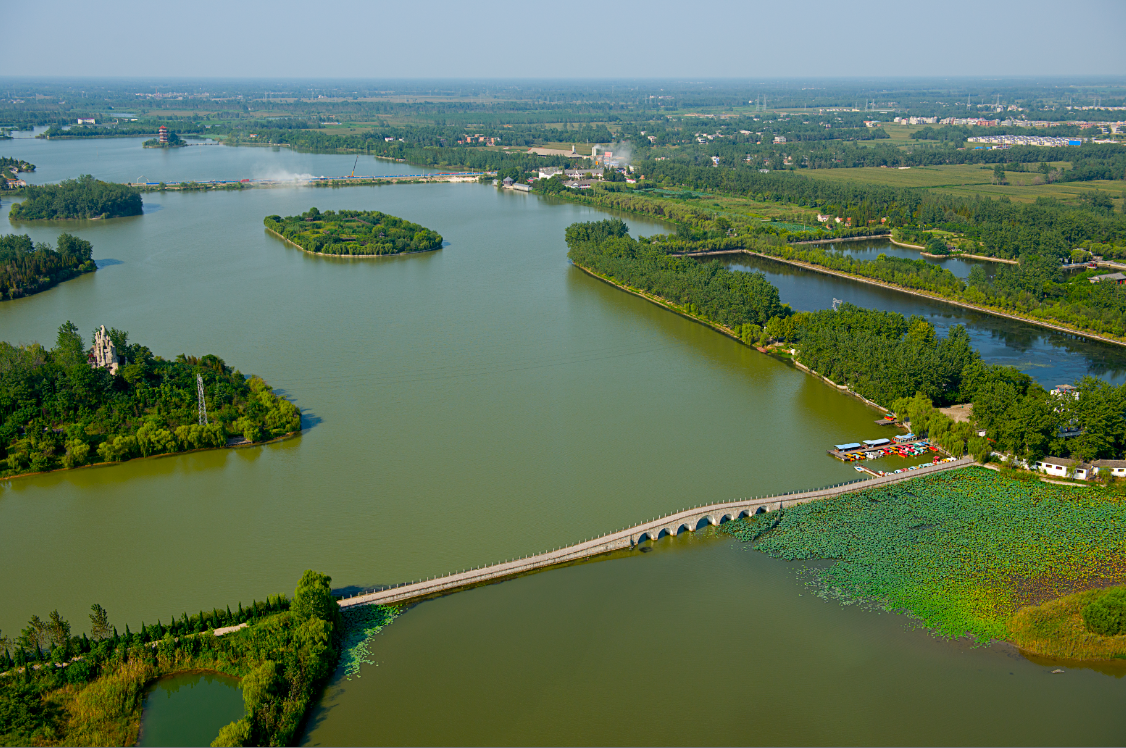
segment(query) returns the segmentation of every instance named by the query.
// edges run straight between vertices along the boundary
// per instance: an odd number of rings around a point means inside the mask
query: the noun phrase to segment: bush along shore
[[[30,185],[22,189],[26,200],[12,206],[8,214],[12,220],[23,220],[97,219],[141,215],[143,211],[143,201],[139,191],[127,185],[100,181],[89,175],[84,175],[76,179],[64,180],[58,184],[46,185]]]
[[[417,224],[379,212],[349,210],[321,212],[314,207],[302,215],[285,217],[275,215],[264,218],[266,228],[306,251],[317,254],[348,256],[379,256],[438,250],[444,241],[441,235]]]
[[[34,294],[47,289],[59,283],[96,270],[96,264],[92,258],[92,244],[64,232],[58,237],[57,248],[45,242],[33,243],[29,235],[0,235],[0,299],[8,300]]]
[[[925,319],[842,304],[838,309],[798,314],[780,302],[778,291],[762,274],[731,271],[716,263],[669,255],[645,238],[632,239],[623,221],[611,219],[598,222],[572,225],[566,232],[570,260],[580,267],[616,285],[683,313],[761,350],[793,360],[818,375],[881,408],[899,413],[919,436],[928,436],[956,457],[968,452],[983,460],[998,450],[1032,462],[1046,455],[1070,456],[1083,460],[1119,458],[1126,448],[1126,423],[1108,415],[1126,411],[1126,386],[1115,387],[1089,376],[1077,383],[1075,398],[1058,399],[1017,368],[983,364],[963,326],[953,326],[944,338]],[[973,403],[974,423],[957,423],[935,408],[964,403]],[[1072,439],[1061,433],[1082,432]],[[983,428],[989,438],[977,436]]]
[[[342,619],[330,589],[330,577],[306,570],[291,600],[280,594],[249,605],[181,615],[120,633],[103,607],[92,605],[89,635],[73,636],[70,624],[55,611],[44,620],[35,615],[17,638],[0,637],[0,743],[7,745],[133,745],[137,741],[146,686],[155,679],[178,672],[211,671],[240,678],[246,715],[222,729],[213,746],[288,745],[297,740],[309,709],[316,703],[342,652],[347,660],[364,659],[370,636],[395,617],[394,609],[371,607],[354,624]]]
[[[171,361],[154,355],[145,345],[129,343],[127,332],[111,329],[106,335],[116,362],[97,361],[72,322],[60,326],[55,347],[49,350],[36,343],[19,346],[0,341],[0,477],[4,477],[197,449],[222,447],[232,443],[255,443],[300,431],[300,412],[294,404],[275,395],[261,377],[246,377],[213,354],[198,357],[181,354]],[[200,424],[198,381],[202,378],[206,424]]]
[[[823,598],[870,602],[890,611],[906,612],[944,638],[968,636],[981,643],[1008,640],[1031,654],[1072,659],[1126,659],[1126,589],[1111,587],[1126,582],[1126,507],[1122,494],[1102,487],[1060,486],[972,467],[793,507],[723,525],[720,530],[753,545],[755,549],[777,558],[795,560],[832,559],[830,567],[810,572],[812,584]]]

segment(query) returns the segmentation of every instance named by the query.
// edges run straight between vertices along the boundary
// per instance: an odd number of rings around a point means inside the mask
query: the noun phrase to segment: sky
[[[1080,3],[1039,0],[977,0],[830,2],[815,0],[756,2],[568,0],[564,3],[440,1],[228,0],[79,2],[75,0],[6,0],[0,4],[0,26],[6,33],[0,76],[255,78],[709,78],[1126,75],[1126,0],[1086,0]]]

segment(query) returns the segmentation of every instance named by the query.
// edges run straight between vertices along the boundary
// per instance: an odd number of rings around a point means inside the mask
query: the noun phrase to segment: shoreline
[[[968,258],[983,261],[1002,263],[1006,264],[1019,265],[1019,261],[1007,259],[960,252],[956,254],[940,255],[929,254],[925,250],[925,246],[915,245],[897,241],[889,234],[888,239],[895,245],[901,247],[919,250],[922,255],[933,259],[945,259]]]
[[[433,252],[442,249],[445,243],[441,246],[428,250],[422,250],[411,252],[402,252],[387,254],[347,255],[338,255],[315,252],[304,248],[273,230],[267,227],[264,227],[266,231],[290,245],[308,254],[315,256],[348,259],[364,259],[381,258],[400,257],[415,254],[423,254],[429,252]]]
[[[0,478],[0,482],[36,476],[75,471],[89,468],[113,466],[137,461],[227,449],[236,449],[255,446],[263,446],[295,438],[303,434],[306,429],[302,429],[267,440],[256,442],[242,442],[224,445],[220,447],[204,447],[188,450],[173,452],[168,452],[132,458],[125,460],[91,463],[70,468],[62,467],[57,469],[24,473]]]
[[[1058,323],[1047,322],[1042,320],[963,301],[951,299],[927,292],[887,283],[874,279],[854,275],[805,262],[782,258],[744,248],[677,254],[671,256],[696,257],[742,253],[824,274],[831,275],[939,302],[953,305],[990,315],[1027,323],[1058,332],[1075,335],[1098,341],[1122,346],[1126,346],[1126,340],[1108,336],[1103,334],[1066,327]]]
[[[788,360],[772,354],[768,350],[745,343],[734,331],[715,322],[692,314],[662,297],[620,284],[590,269],[571,261],[572,266],[603,282],[653,303],[688,319],[711,328],[735,340],[740,343],[774,359],[784,363]],[[865,404],[883,413],[890,411],[881,406],[850,389],[847,385],[838,384],[802,364],[795,358],[790,358],[790,363],[839,391],[861,400]]]

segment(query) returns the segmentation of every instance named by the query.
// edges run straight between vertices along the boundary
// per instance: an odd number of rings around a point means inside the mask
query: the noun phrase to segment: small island
[[[155,355],[145,345],[129,343],[127,332],[102,326],[93,334],[93,347],[87,347],[74,324],[68,321],[59,327],[55,348],[47,349],[37,343],[15,345],[0,341],[3,391],[25,394],[0,403],[0,478],[185,451],[258,443],[299,432],[300,412],[294,404],[275,395],[260,377],[246,377],[213,354],[200,357],[181,354],[171,361]]]
[[[302,215],[282,218],[276,215],[266,217],[263,222],[268,230],[304,250],[316,254],[359,257],[373,257],[436,250],[442,246],[443,238],[440,234],[412,222],[376,211],[361,211],[349,210],[321,212],[314,207]]]
[[[58,238],[57,249],[44,242],[33,243],[30,236],[13,234],[0,236],[0,300],[9,300],[38,293],[62,282],[96,270],[96,265],[92,258],[92,243],[63,232]]]
[[[9,214],[11,220],[25,220],[96,219],[141,215],[143,211],[143,201],[139,191],[127,185],[100,181],[89,175],[83,175],[76,179],[65,180],[57,184],[45,185],[30,185],[24,188],[26,200],[12,205]]]
[[[142,145],[145,148],[174,148],[183,147],[187,145],[175,132],[170,131],[167,127],[162,125],[158,131],[158,137],[144,141]]]

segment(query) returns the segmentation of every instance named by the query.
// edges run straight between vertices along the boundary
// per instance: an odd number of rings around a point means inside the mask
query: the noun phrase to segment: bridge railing
[[[382,592],[433,581],[446,580],[459,575],[546,556],[569,548],[578,552],[580,547],[597,540],[608,539],[626,532],[660,523],[667,519],[713,507],[720,508],[728,506],[760,502],[785,501],[786,497],[815,495],[834,491],[847,486],[864,487],[857,484],[869,484],[873,487],[932,472],[937,472],[973,463],[972,458],[964,457],[957,461],[924,466],[912,474],[888,475],[872,478],[863,478],[809,490],[787,492],[765,496],[746,497],[725,502],[715,502],[705,503],[660,515],[650,520],[630,525],[617,530],[590,537],[575,543],[494,563],[475,566],[437,576],[432,576],[386,586],[379,589],[338,598],[338,602],[345,602],[354,598],[370,596]]]

